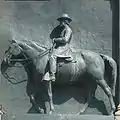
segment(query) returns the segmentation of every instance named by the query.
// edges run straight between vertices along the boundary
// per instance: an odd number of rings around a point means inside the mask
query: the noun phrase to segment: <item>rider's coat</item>
[[[53,44],[55,44],[52,54],[53,54],[58,57],[70,57],[69,50],[69,44],[72,38],[72,31],[69,25],[66,24],[63,26],[58,25],[56,28],[54,28],[50,35],[50,37],[52,40],[55,39],[55,41],[53,41]],[[56,40],[58,39],[56,38],[62,38],[60,39]]]

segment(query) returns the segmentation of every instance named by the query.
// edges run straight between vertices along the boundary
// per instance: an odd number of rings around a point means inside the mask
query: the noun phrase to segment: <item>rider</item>
[[[53,49],[51,49],[49,61],[50,73],[50,80],[55,81],[56,65],[57,58],[71,58],[70,54],[67,51],[69,47],[69,44],[71,40],[72,36],[72,31],[70,26],[70,22],[73,20],[67,15],[69,14],[63,14],[62,16],[57,19],[60,23],[57,27],[54,28],[50,35],[51,40],[52,38],[53,45]]]

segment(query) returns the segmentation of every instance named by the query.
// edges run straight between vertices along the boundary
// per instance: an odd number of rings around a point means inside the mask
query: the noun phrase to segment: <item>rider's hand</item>
[[[55,38],[53,38],[52,41],[53,45],[55,42]]]

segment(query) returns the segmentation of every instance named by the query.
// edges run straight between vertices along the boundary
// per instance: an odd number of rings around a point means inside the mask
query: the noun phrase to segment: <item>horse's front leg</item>
[[[32,105],[38,113],[39,113],[43,114],[44,112],[44,110],[40,108],[36,101],[35,96],[35,92],[33,84],[31,81],[28,81],[27,85],[27,89],[26,90],[28,97],[29,95],[30,101]]]
[[[32,104],[38,113],[44,114],[42,113],[44,113],[44,109],[41,109],[40,107],[36,102],[35,98],[33,94],[32,94],[28,97],[30,97],[30,100]]]
[[[50,81],[45,81],[45,85],[48,97],[49,101],[48,99],[50,107],[50,113],[49,111],[50,115],[53,111],[54,112],[53,98],[52,91],[52,82]]]

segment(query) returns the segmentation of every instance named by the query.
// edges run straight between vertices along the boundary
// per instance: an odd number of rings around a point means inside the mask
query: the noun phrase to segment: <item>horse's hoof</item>
[[[78,115],[80,115],[80,113],[75,114]]]
[[[114,115],[114,111],[112,109],[111,112],[110,111],[109,115]]]
[[[44,114],[44,109],[39,108],[39,112],[40,114]]]
[[[54,112],[55,111],[51,110],[50,109],[49,114],[53,114]]]
[[[49,112],[50,116],[53,112],[51,109]]]
[[[79,115],[83,114],[83,112],[80,112]]]
[[[115,104],[112,108],[110,113],[108,114],[110,115],[114,115],[114,113],[116,109]]]
[[[84,112],[84,110],[81,110],[79,113],[79,115],[83,114]]]
[[[110,112],[109,115],[114,115],[113,112]]]
[[[55,112],[55,109],[53,107],[49,112],[49,114],[51,114]]]
[[[83,111],[81,111],[76,114],[76,115],[80,115],[83,114]]]

